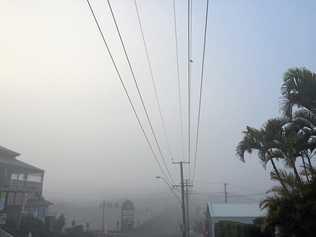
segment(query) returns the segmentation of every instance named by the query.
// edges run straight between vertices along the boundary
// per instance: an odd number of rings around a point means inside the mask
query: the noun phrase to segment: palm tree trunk
[[[313,167],[311,162],[309,154],[306,154],[306,155],[309,165],[310,170],[313,171]]]
[[[314,175],[316,174],[311,162],[310,156],[311,155],[307,154],[306,155],[308,161],[310,172],[312,177],[316,176]]]
[[[313,168],[311,162],[310,158],[307,154],[307,157],[310,168],[311,170]]]
[[[286,189],[286,192],[289,192],[285,184],[282,179],[278,170],[273,159],[270,159],[271,162],[274,170],[276,174],[279,178],[281,184],[285,191]]]
[[[301,157],[303,165],[306,178],[308,183],[310,182],[307,170],[305,160],[303,154]]]
[[[295,162],[293,164],[293,168],[296,178],[299,183],[302,183],[302,181],[300,177],[296,167]]]

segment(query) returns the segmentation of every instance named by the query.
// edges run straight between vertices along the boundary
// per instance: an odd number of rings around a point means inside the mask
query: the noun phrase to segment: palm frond
[[[293,68],[288,70],[285,74],[283,79],[283,83],[281,88],[282,100],[281,99],[283,113],[288,117],[292,116],[293,107],[295,106],[300,107],[304,107],[314,112],[316,111],[316,74],[312,72],[305,68]]]
[[[248,127],[247,127],[246,131],[243,132],[244,136],[243,138],[238,144],[236,148],[236,153],[239,158],[244,162],[245,161],[244,156],[244,155],[246,152],[250,154],[254,150],[260,150],[262,146],[261,145],[261,138],[260,131],[254,128]]]

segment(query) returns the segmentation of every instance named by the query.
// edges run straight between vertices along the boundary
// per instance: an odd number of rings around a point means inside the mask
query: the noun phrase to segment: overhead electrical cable
[[[120,31],[111,4],[109,0],[107,0],[108,5],[111,13],[112,18],[114,22],[120,41],[121,44],[130,70],[139,96],[147,119],[150,126],[151,131],[158,149],[159,153],[161,157],[165,168],[172,183],[174,183],[174,180],[167,165],[166,160],[161,149],[161,147],[158,141],[157,136],[154,129],[150,118],[142,95],[132,66],[127,51]]]
[[[163,176],[166,178],[168,177],[165,172],[153,148],[141,122],[139,116],[136,111],[135,107],[128,92],[128,91],[117,66],[108,44],[102,31],[100,25],[92,7],[89,0],[86,0],[94,20],[99,32],[102,39],[105,45],[107,52],[110,57],[111,60],[119,79],[125,93],[128,99],[130,105],[136,118],[140,128],[143,134],[152,154],[154,158],[157,163],[160,170]]]
[[[185,153],[184,150],[184,139],[183,124],[183,120],[182,115],[183,117],[182,106],[181,86],[180,79],[179,59],[178,34],[177,26],[176,7],[176,0],[173,0],[173,8],[174,28],[175,41],[176,55],[176,64],[177,78],[178,96],[179,116],[180,132],[180,136],[181,142],[180,140],[181,146],[182,156],[183,158]]]
[[[204,30],[203,49],[202,59],[201,70],[200,84],[199,95],[198,116],[197,121],[197,127],[196,134],[195,147],[194,158],[193,177],[193,182],[194,182],[196,171],[197,154],[198,152],[199,135],[201,111],[201,106],[203,91],[204,78],[205,58],[206,47],[207,37],[208,20],[209,10],[209,1],[211,0],[206,0],[207,2],[206,6],[205,21]]]
[[[150,75],[152,82],[154,90],[156,102],[157,104],[163,130],[163,131],[165,138],[168,152],[171,159],[173,159],[174,158],[172,152],[169,140],[164,117],[163,116],[158,91],[155,80],[154,76],[153,69],[149,53],[149,50],[146,41],[143,29],[143,27],[139,10],[137,2],[137,0],[134,0],[134,3],[136,11],[138,22],[144,46],[146,57],[150,73]]]
[[[181,204],[181,199],[178,195],[173,186],[174,185],[171,185],[168,181],[161,177],[162,179],[168,187],[172,194],[176,197],[177,201]]]
[[[191,0],[188,0],[188,5],[187,9],[188,11],[187,16],[188,14],[187,21],[188,19],[187,26],[187,39],[188,43],[187,48],[188,46],[187,53],[188,53],[187,58],[187,64],[188,92],[188,159],[189,165],[188,163],[189,175],[190,178],[190,172],[191,168],[190,164],[191,160],[191,59],[192,61],[191,56]]]

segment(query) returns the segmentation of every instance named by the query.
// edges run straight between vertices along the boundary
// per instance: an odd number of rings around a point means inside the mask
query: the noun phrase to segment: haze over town
[[[159,197],[175,202],[167,186],[155,177],[162,175],[146,143],[98,32],[86,2],[75,0],[58,0],[50,1],[30,0],[26,1],[0,1],[0,8],[0,69],[0,126],[1,140],[0,144],[21,154],[20,159],[45,170],[44,195],[53,202],[66,201],[90,202],[104,200],[121,200],[125,198],[140,200],[150,197],[153,201]],[[254,154],[247,156],[247,164],[242,163],[236,156],[236,147],[246,126],[260,127],[268,118],[279,116],[280,87],[283,74],[288,68],[304,66],[312,69],[316,69],[315,52],[316,35],[314,29],[316,2],[307,0],[302,4],[298,1],[253,1],[249,0],[215,1],[210,4],[205,67],[205,81],[202,104],[199,145],[197,160],[195,192],[206,193],[205,200],[223,191],[223,184],[228,183],[228,192],[236,194],[265,193],[272,185],[270,178],[270,163],[265,170]],[[166,0],[157,1],[153,0],[139,1],[139,8],[143,21],[143,27],[147,42],[171,150],[170,155],[159,115],[133,1],[115,0],[112,4],[147,107],[169,168],[176,182],[180,182],[178,165],[173,165],[172,161],[187,160],[187,126],[183,126],[185,137],[181,136],[177,82],[175,41],[172,11],[172,1]],[[150,128],[143,111],[108,8],[105,1],[91,1],[95,10],[136,108],[147,132]],[[201,68],[204,12],[206,1],[197,0],[193,2],[192,75],[192,126],[192,148],[196,134],[200,72]],[[187,19],[186,2],[178,1],[177,6],[180,70],[183,124],[187,124],[187,30],[185,26]]]

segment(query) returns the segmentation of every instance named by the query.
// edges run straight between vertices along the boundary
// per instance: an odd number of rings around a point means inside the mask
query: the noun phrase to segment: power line
[[[258,202],[259,201],[259,197],[257,199],[251,196],[261,196],[263,196],[259,194],[257,195],[252,195],[244,194],[246,195],[241,194],[229,193],[229,196],[233,198],[241,198],[246,200]]]
[[[265,191],[257,189],[258,188],[252,188],[254,187],[247,186],[236,184],[230,184],[231,187],[235,189],[237,187],[238,190],[243,192],[243,194],[246,190],[248,192],[259,193],[264,193]]]
[[[225,193],[223,192],[192,192],[191,195],[195,195],[206,196],[217,195],[221,195]]]
[[[172,187],[168,186],[171,192],[180,204],[181,204],[181,200],[178,195],[173,189]]]
[[[201,105],[203,90],[204,75],[205,57],[206,46],[207,38],[207,30],[208,22],[209,4],[209,0],[207,0],[206,10],[205,19],[204,36],[202,60],[201,69],[200,89],[199,93],[199,97],[198,116],[197,126],[196,135],[195,149],[194,158],[193,177],[193,182],[194,182],[196,171],[196,165],[198,148],[199,136],[200,121],[201,109]]]
[[[218,185],[222,185],[225,183],[223,182],[215,182],[204,180],[194,180],[198,183],[196,183],[197,185],[199,183],[200,184],[204,184],[207,185],[205,184]]]
[[[265,196],[268,194],[266,193],[249,193],[243,194],[235,193],[231,193],[232,195],[230,196],[244,196],[248,197],[253,196]]]
[[[86,0],[87,3],[92,14],[94,20],[99,32],[102,39],[106,47],[106,49],[109,55],[111,60],[119,79],[125,93],[131,106],[135,116],[144,136],[153,156],[156,161],[163,176],[168,177],[165,172],[161,165],[157,156],[153,148],[145,131],[143,126],[142,125],[139,117],[137,113],[134,105],[128,92],[125,84],[120,73],[116,64],[113,56],[102,31],[99,23],[94,12],[89,0]]]
[[[192,45],[193,43],[192,34],[193,36],[192,31],[192,21],[193,17],[192,19],[193,7],[193,0],[190,0],[190,31],[191,39],[190,37],[191,43],[191,54],[192,52]]]
[[[168,187],[171,192],[180,204],[181,204],[181,200],[177,193],[175,191],[173,186],[166,180],[165,179],[164,177],[156,176],[156,178],[158,178],[162,180],[163,180],[163,181]]]
[[[160,117],[163,130],[167,146],[167,149],[171,158],[173,158],[173,156],[170,144],[167,133],[165,122],[163,115],[159,98],[158,91],[155,80],[151,61],[148,48],[145,37],[142,24],[138,6],[137,1],[138,0],[134,0],[135,10],[136,8],[137,17],[143,42],[146,56],[147,61],[153,86],[155,95],[156,102],[157,104]]]
[[[182,102],[181,89],[179,64],[178,41],[177,27],[176,8],[176,0],[173,0],[173,9],[174,27],[175,40],[176,52],[176,62],[177,78],[178,94],[179,112],[180,129],[181,147],[182,153],[182,157],[184,157],[184,143],[183,145],[184,139],[183,125],[183,121],[182,114],[183,116],[182,107]]]
[[[187,74],[188,80],[188,158],[189,166],[188,164],[189,170],[189,178],[190,176],[190,171],[191,143],[191,99],[191,0],[188,0],[188,21],[187,23],[188,27],[187,31],[188,43],[187,48],[188,46],[188,58],[187,62],[188,72],[187,70],[188,76]]]
[[[204,180],[195,179],[194,187],[195,186],[201,187],[199,186],[219,185],[222,186],[226,183],[227,184],[231,187],[232,190],[236,189],[236,188],[245,195],[257,195],[266,194],[266,192],[262,190],[259,190],[255,188],[248,186],[241,185],[234,183],[220,182],[215,182]],[[223,193],[225,192],[221,192],[219,193]],[[245,192],[246,190],[246,194]],[[248,193],[249,192],[251,193]]]
[[[142,104],[142,106],[146,115],[146,117],[150,126],[151,131],[158,149],[160,155],[162,159],[164,166],[167,171],[169,177],[172,182],[174,183],[173,177],[172,176],[167,165],[165,158],[163,154],[160,146],[155,132],[148,113],[147,109],[145,105],[144,100],[137,82],[135,74],[128,55],[127,52],[123,39],[116,20],[110,1],[111,0],[107,0],[107,1],[111,14],[113,20],[119,37],[122,47],[132,75],[136,88]]]

